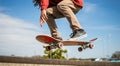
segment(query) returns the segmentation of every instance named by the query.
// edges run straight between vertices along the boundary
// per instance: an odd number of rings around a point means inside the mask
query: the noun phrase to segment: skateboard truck
[[[63,47],[63,43],[61,42],[54,42],[51,44],[48,45],[50,46],[43,46],[43,48],[44,48],[48,51],[52,50],[50,49],[62,48]]]

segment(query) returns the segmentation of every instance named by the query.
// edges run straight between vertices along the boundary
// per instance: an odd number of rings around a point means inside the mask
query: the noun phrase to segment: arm
[[[47,19],[48,19],[46,14],[46,10],[44,8],[43,10],[41,10],[40,20],[40,24],[41,28],[42,26]]]
[[[39,4],[41,8],[41,10],[46,9],[47,9],[47,8],[49,4],[49,0],[40,0],[40,3]]]
[[[44,23],[46,19],[47,20],[48,19],[46,14],[46,10],[49,4],[49,0],[41,0],[39,4],[41,8],[40,20],[40,24],[41,28]]]

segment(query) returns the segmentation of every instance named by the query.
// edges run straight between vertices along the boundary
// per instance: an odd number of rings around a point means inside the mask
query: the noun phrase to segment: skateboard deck
[[[52,43],[54,43],[59,41],[60,42],[64,45],[62,46],[82,46],[78,48],[79,51],[83,50],[81,49],[92,48],[93,44],[94,41],[98,39],[97,38],[91,39],[93,40],[85,41],[74,41],[66,40],[64,41],[58,40],[50,36],[46,35],[39,35],[35,37],[37,38],[36,39],[40,42],[45,43],[43,44],[48,44],[50,46],[47,46],[47,48],[45,47],[47,49],[51,50],[50,49],[50,47],[54,46],[52,47],[58,47]],[[49,47],[49,48],[48,48],[48,47]]]

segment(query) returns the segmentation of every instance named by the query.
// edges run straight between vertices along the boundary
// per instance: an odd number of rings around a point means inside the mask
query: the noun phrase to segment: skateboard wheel
[[[51,50],[51,46],[46,46],[46,51],[50,51]]]
[[[58,44],[58,48],[62,48],[63,47],[63,43],[59,42]]]
[[[89,44],[89,48],[92,49],[93,49],[94,45],[93,44]]]
[[[80,52],[84,49],[81,47],[79,47],[78,50]]]

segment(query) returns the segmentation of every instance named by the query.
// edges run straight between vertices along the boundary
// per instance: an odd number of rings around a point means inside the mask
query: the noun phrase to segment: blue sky
[[[39,24],[39,19],[40,11],[38,7],[35,8],[33,5],[32,0],[0,0],[0,42],[0,55],[11,55],[13,54],[17,56],[28,56],[39,55],[43,55],[43,50],[45,50],[41,47],[45,44],[42,44],[39,42],[35,40],[36,35],[43,34],[48,34],[50,35],[48,27],[46,23],[45,23],[43,27],[41,28]],[[120,16],[119,11],[120,13],[120,7],[119,0],[113,1],[115,0],[84,0],[84,8],[76,14],[76,16],[80,22],[80,23],[82,26],[86,31],[88,35],[88,37],[83,39],[83,40],[87,40],[98,37],[97,38],[99,39],[95,42],[95,46],[94,49],[87,49],[82,52],[78,52],[77,50],[78,46],[73,46],[65,47],[63,48],[68,50],[68,57],[87,58],[95,57],[96,58],[105,57],[109,57],[116,51],[120,51],[120,34]],[[68,39],[71,32],[71,30],[69,26],[69,24],[65,18],[61,18],[63,19],[57,19],[56,22],[60,32],[63,39]]]

